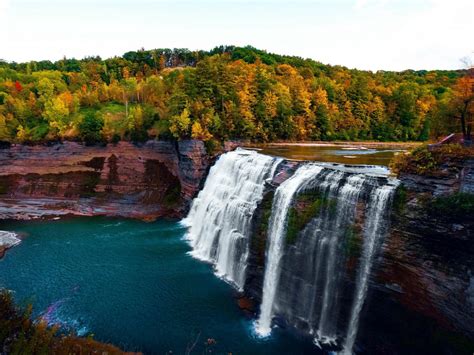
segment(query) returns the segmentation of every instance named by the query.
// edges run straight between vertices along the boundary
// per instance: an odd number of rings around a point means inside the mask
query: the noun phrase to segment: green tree
[[[103,139],[102,132],[101,132],[104,125],[104,121],[99,113],[93,114],[95,113],[88,113],[82,119],[78,126],[80,138],[87,144],[93,144],[101,142]]]

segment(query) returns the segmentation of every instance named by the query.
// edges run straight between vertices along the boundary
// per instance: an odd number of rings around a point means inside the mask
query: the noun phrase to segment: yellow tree
[[[190,117],[190,113],[188,108],[184,108],[181,114],[172,116],[171,119],[170,131],[175,138],[181,138],[185,137],[189,135],[189,127],[191,122]]]
[[[48,122],[50,127],[56,129],[61,137],[64,134],[68,127],[67,119],[69,115],[69,111],[67,105],[58,97],[56,97],[46,102],[44,111],[43,112],[43,116]]]
[[[208,141],[212,136],[207,129],[203,128],[199,122],[200,121],[195,121],[192,126],[192,129],[191,136],[193,139],[197,139],[205,141]]]
[[[5,140],[9,140],[10,136],[7,126],[6,122],[6,118],[4,115],[0,114],[0,141]]]

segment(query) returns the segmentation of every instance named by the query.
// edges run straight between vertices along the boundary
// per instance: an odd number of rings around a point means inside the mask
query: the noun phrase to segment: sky
[[[323,63],[367,70],[455,69],[464,67],[462,57],[474,62],[474,0],[0,0],[0,59],[19,62],[44,59],[57,60],[65,56],[79,58],[95,55],[107,58],[137,49],[169,48],[210,49],[219,45],[249,45],[275,53],[312,58]]]

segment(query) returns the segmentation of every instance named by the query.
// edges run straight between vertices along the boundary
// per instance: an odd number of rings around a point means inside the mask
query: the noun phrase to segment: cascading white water
[[[190,212],[183,223],[189,227],[187,238],[193,248],[191,254],[195,257],[205,261],[214,263],[217,274],[233,284],[242,290],[245,280],[246,261],[248,256],[248,240],[251,220],[254,212],[263,195],[266,178],[271,178],[277,165],[281,160],[249,150],[240,149],[222,155],[211,169],[203,189],[193,201]]]
[[[270,335],[273,318],[277,316],[313,335],[317,344],[340,344],[340,339],[345,339],[343,350],[345,354],[351,353],[356,339],[360,314],[366,297],[371,268],[381,240],[386,230],[389,202],[397,184],[387,178],[387,170],[379,167],[351,167],[319,163],[301,164],[297,171],[277,188],[273,198],[270,218],[268,224],[262,300],[259,318],[255,324],[255,331],[262,336]],[[190,253],[197,258],[213,263],[217,274],[234,285],[242,292],[246,281],[246,271],[249,254],[252,217],[263,196],[266,180],[273,177],[281,160],[246,150],[239,150],[222,155],[211,169],[203,189],[193,202],[188,217],[182,222],[189,226],[187,238],[194,250]],[[313,197],[319,209],[295,241],[291,242],[286,238],[289,211],[300,203],[297,197],[302,192],[308,193],[301,198]],[[344,288],[344,281],[347,260],[355,261],[358,257],[348,250],[350,243],[357,243],[362,240],[362,253],[359,260],[354,294]],[[340,301],[353,298],[350,310]],[[365,221],[362,228],[361,219],[364,215]]]
[[[369,209],[366,217],[363,248],[361,264],[359,268],[356,284],[356,289],[345,341],[342,353],[346,355],[352,354],[352,350],[356,339],[360,314],[367,294],[368,284],[371,268],[373,263],[373,259],[380,244],[380,236],[384,234],[383,228],[386,228],[385,221],[385,216],[389,202],[398,184],[391,184],[378,187],[369,199]]]
[[[256,330],[259,335],[266,336],[270,334],[271,330],[272,312],[276,291],[278,286],[280,261],[284,244],[283,241],[285,236],[288,211],[294,195],[323,169],[321,166],[310,164],[300,167],[289,179],[284,182],[277,188],[272,205],[272,213],[269,224],[268,239],[269,245],[267,250],[266,264],[264,277],[263,296],[261,307],[260,317],[256,324]]]
[[[363,175],[358,174],[349,176],[347,180],[337,192],[331,196],[337,196],[336,215],[332,222],[333,229],[332,233],[324,229],[315,233],[320,235],[321,244],[326,244],[326,252],[327,256],[325,268],[321,309],[318,329],[317,331],[318,341],[333,341],[337,336],[336,331],[337,313],[334,308],[336,307],[337,295],[338,279],[336,271],[338,259],[340,259],[338,252],[344,232],[342,227],[347,220],[351,220],[353,213],[364,183],[367,177]]]
[[[396,186],[382,171],[368,167],[354,167],[332,166],[321,164],[308,164],[300,167],[295,174],[277,189],[274,197],[267,238],[267,249],[262,301],[259,320],[255,323],[258,335],[267,336],[271,331],[272,318],[277,315],[314,335],[316,344],[338,344],[343,335],[341,329],[343,324],[350,324],[346,343],[351,349],[357,332],[358,319],[365,297],[370,270],[377,247],[377,242],[384,233],[387,220],[388,202]],[[367,205],[366,219],[361,237],[363,241],[363,253],[361,257],[359,275],[356,281],[356,300],[349,312],[351,318],[349,323],[341,323],[340,302],[347,257],[348,237],[355,226],[357,209]],[[320,201],[324,201],[312,222],[307,225],[294,246],[284,243],[287,230],[287,215],[298,194],[305,191],[318,191]],[[296,276],[290,270],[295,270]]]

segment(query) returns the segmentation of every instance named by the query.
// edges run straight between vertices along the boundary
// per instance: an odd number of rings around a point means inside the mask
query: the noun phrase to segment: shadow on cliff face
[[[463,182],[454,178],[446,179],[431,179],[428,184],[426,180],[421,184],[413,184],[414,176],[408,176],[408,183],[399,192],[394,204],[391,233],[384,245],[383,256],[380,260],[377,273],[373,278],[370,302],[367,306],[363,321],[366,325],[361,333],[362,342],[367,348],[369,353],[393,353],[474,354],[474,221],[471,217],[472,213],[465,209],[473,208],[466,202],[474,197],[462,197],[463,204],[451,203],[461,198],[458,191]]]
[[[150,220],[160,217],[183,217],[192,199],[197,193],[206,175],[213,158],[208,155],[203,142],[189,140],[176,143],[169,141],[149,141],[138,146],[127,142],[104,146],[85,146],[72,142],[67,142],[51,146],[27,146],[15,145],[8,149],[0,150],[0,218],[25,219],[68,214],[79,215],[101,215],[129,217]]]
[[[143,198],[141,203],[148,204],[161,204],[167,208],[172,208],[181,202],[181,184],[178,178],[170,172],[164,164],[156,160],[147,160],[145,164],[144,182],[146,185]]]

